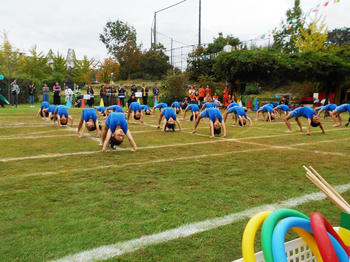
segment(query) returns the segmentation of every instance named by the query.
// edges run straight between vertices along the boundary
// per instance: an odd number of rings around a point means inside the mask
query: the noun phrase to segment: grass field
[[[130,123],[129,127],[138,146],[138,152],[130,153],[127,138],[118,150],[102,154],[98,143],[91,133],[80,139],[75,135],[75,128],[80,115],[81,109],[69,109],[75,121],[74,128],[54,128],[51,123],[34,117],[38,107],[33,109],[23,105],[17,109],[9,108],[0,110],[0,261],[51,261],[86,251],[85,258],[113,261],[231,261],[241,257],[241,236],[249,216],[268,205],[272,208],[279,206],[291,206],[309,215],[315,211],[321,212],[334,226],[339,224],[340,211],[328,200],[315,200],[304,196],[318,191],[305,177],[302,165],[311,165],[317,170],[334,186],[345,185],[344,199],[350,200],[349,172],[350,162],[350,128],[334,128],[329,118],[325,122],[326,135],[322,135],[319,128],[312,128],[311,137],[298,132],[296,123],[292,122],[295,133],[286,133],[287,128],[281,120],[271,123],[256,120],[253,127],[240,128],[232,125],[232,119],[228,123],[228,137],[209,139],[208,121],[202,121],[196,135],[191,133],[193,125],[190,121],[181,121],[184,131],[163,133],[154,127],[158,115],[146,116],[144,125]],[[294,197],[303,201],[288,201]]]

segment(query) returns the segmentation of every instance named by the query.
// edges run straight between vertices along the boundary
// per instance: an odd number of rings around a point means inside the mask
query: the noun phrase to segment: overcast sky
[[[68,48],[73,48],[78,58],[86,55],[101,60],[108,56],[105,47],[99,40],[99,35],[107,21],[119,19],[133,25],[137,32],[137,39],[139,44],[143,43],[143,48],[149,48],[151,40],[151,25],[155,11],[176,3],[181,0],[94,0],[62,0],[58,1],[46,0],[3,0],[0,5],[0,30],[7,32],[10,42],[22,51],[26,51],[37,44],[39,50],[46,52],[51,48],[55,52],[59,51],[65,56]],[[208,43],[220,32],[236,36],[243,40],[248,40],[262,34],[267,33],[280,24],[281,19],[285,17],[286,10],[294,5],[294,0],[202,0],[202,43]],[[174,42],[174,47],[178,47],[184,44],[196,44],[198,40],[198,0],[187,0],[186,2],[165,11],[158,13],[157,20],[157,31],[169,36],[182,43]],[[337,5],[331,0],[328,6],[319,12],[324,15],[329,29],[350,26],[350,0],[341,0]],[[300,0],[303,12],[325,1],[307,0]],[[170,39],[159,34],[159,40],[164,43],[166,47],[170,47]]]

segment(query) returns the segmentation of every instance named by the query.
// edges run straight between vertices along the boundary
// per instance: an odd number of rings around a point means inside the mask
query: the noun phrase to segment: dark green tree
[[[105,45],[109,53],[119,62],[120,66],[120,77],[123,79],[128,78],[129,80],[131,74],[139,71],[140,63],[141,62],[140,58],[142,54],[141,49],[136,42],[136,31],[133,27],[122,21],[118,20],[114,22],[111,21],[107,22],[103,30],[103,34],[100,34],[100,39]]]
[[[279,30],[276,28],[274,31],[274,42],[273,47],[278,50],[283,52],[288,53],[298,52],[298,48],[296,47],[295,43],[297,39],[300,34],[300,28],[304,28],[304,22],[302,19],[302,11],[300,7],[300,0],[295,0],[294,5],[292,9],[287,10],[286,14],[287,18],[286,17],[286,22],[282,21],[281,24],[281,29]]]
[[[166,75],[168,70],[171,69],[171,66],[168,61],[169,61],[169,57],[165,54],[165,50],[164,46],[160,45],[159,44],[156,48],[152,48],[145,52],[143,54],[141,62],[141,71],[147,76],[151,78],[157,79],[161,79],[162,77]]]
[[[350,29],[349,27],[346,27],[338,29],[331,30],[333,31],[328,32],[328,36],[327,40],[329,44],[335,44],[341,46],[345,43],[350,44]]]
[[[206,51],[207,54],[215,53],[220,52],[223,50],[224,46],[228,44],[232,46],[234,48],[240,44],[240,42],[239,38],[237,38],[231,35],[227,35],[225,38],[222,33],[219,33],[217,38],[214,38],[214,39],[213,43],[210,43],[207,48]]]

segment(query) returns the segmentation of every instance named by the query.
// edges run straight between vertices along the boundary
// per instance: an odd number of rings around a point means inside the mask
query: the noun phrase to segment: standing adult
[[[28,89],[29,101],[30,107],[34,107],[34,96],[35,86],[32,82],[32,84],[29,84]]]
[[[101,85],[100,90],[100,102],[102,100],[104,103],[105,106],[105,92],[104,85]]]
[[[43,97],[43,101],[49,102],[49,92],[50,92],[49,88],[45,82],[42,88]]]
[[[54,99],[54,105],[60,105],[60,96],[61,88],[58,82],[57,81],[53,87]]]
[[[117,93],[115,87],[116,86],[112,86],[111,88],[110,105],[114,105],[117,104],[116,99]]]
[[[207,85],[205,91],[206,96],[210,95],[208,96],[211,97],[212,96],[211,91],[211,89],[209,85]]]
[[[201,104],[203,103],[205,95],[205,90],[203,86],[201,84],[198,91],[198,98]]]
[[[118,90],[118,97],[120,101],[121,106],[124,107],[125,105],[125,88],[123,84],[120,84]]]
[[[111,105],[110,101],[111,93],[111,86],[109,86],[105,88],[106,92],[106,97],[105,106],[107,106]]]
[[[148,94],[149,90],[147,86],[146,87],[145,83],[142,84],[142,90],[141,88],[142,94],[143,104],[146,105],[147,105],[148,98]]]
[[[89,85],[87,90],[87,94],[90,95],[90,100],[89,98],[87,102],[89,107],[95,106],[94,105],[94,92],[93,88]]]
[[[223,92],[223,106],[228,106],[230,104],[229,99],[230,101],[229,95],[230,97],[230,91],[226,85],[225,88]]]
[[[76,101],[78,94],[79,92],[81,95],[81,90],[79,86],[79,85],[76,84],[74,88],[74,96]]]
[[[152,89],[154,101],[155,104],[155,101],[159,102],[159,98],[160,90],[158,86],[158,83],[155,83],[154,87]]]
[[[135,84],[134,83],[131,87],[131,95],[135,95],[136,91],[137,93],[137,88]]]
[[[67,102],[69,99],[71,106],[72,104],[73,91],[68,87],[70,86],[66,86],[65,89],[65,101]]]
[[[20,93],[20,89],[17,83],[17,82],[16,78],[10,85],[11,95],[11,103],[13,107],[15,103],[16,105],[16,109],[18,106],[18,94]]]

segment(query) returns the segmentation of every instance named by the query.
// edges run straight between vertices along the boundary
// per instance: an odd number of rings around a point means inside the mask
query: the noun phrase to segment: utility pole
[[[171,64],[173,67],[173,38],[171,38]]]
[[[201,46],[201,0],[199,0],[199,26],[198,41],[198,46]]]
[[[151,49],[153,46],[153,29],[151,26]]]
[[[157,44],[156,35],[157,30],[156,32],[157,29],[156,26],[157,21],[156,23],[156,16],[157,12],[155,12],[154,15],[154,27],[153,32],[154,36],[153,38],[154,42],[153,43],[155,49]]]

